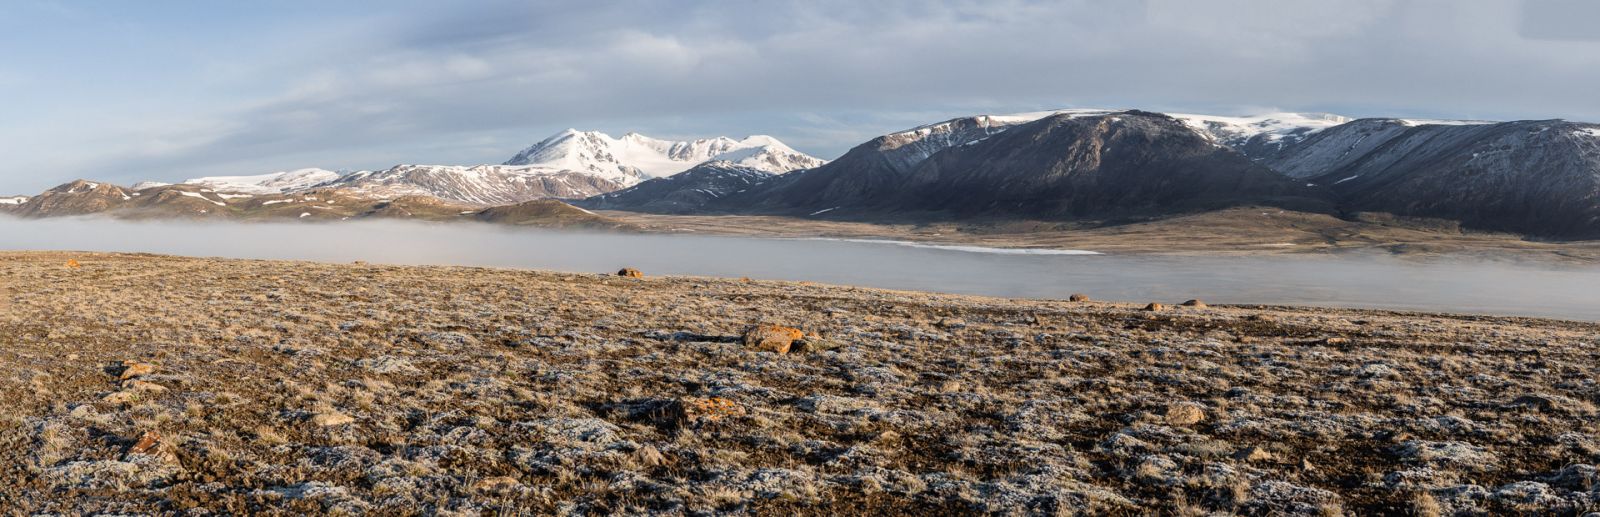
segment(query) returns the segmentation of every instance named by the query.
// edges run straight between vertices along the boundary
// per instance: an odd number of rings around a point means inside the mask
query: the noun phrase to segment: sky
[[[261,173],[300,168],[376,169],[402,163],[469,164],[502,162],[523,148],[567,127],[675,138],[771,134],[803,152],[830,159],[879,134],[958,116],[1079,107],[1125,108],[1230,115],[1292,111],[1384,116],[1502,120],[1560,118],[1600,123],[1600,4],[1589,0],[1271,0],[846,1],[814,0],[605,2],[360,0],[244,2],[141,0],[6,0],[0,8],[0,194],[33,193],[78,177],[119,183]]]

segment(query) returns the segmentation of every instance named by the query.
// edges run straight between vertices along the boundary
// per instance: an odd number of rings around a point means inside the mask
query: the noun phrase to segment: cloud
[[[195,102],[169,98],[162,112],[121,113],[109,102],[91,130],[28,131],[39,150],[25,159],[58,173],[128,180],[285,169],[294,167],[369,168],[404,162],[494,162],[555,131],[568,126],[678,136],[772,134],[803,150],[829,158],[876,134],[962,114],[1089,106],[1234,113],[1268,108],[1353,114],[1493,118],[1600,118],[1588,86],[1600,82],[1600,47],[1572,39],[1570,27],[1545,22],[1553,16],[1518,1],[1370,0],[1324,1],[1167,0],[1030,2],[1004,1],[769,2],[750,3],[638,2],[561,4],[540,2],[420,3],[385,17],[346,13],[314,29],[241,35],[262,47],[241,63],[212,58],[191,77]],[[24,133],[14,125],[0,135]]]

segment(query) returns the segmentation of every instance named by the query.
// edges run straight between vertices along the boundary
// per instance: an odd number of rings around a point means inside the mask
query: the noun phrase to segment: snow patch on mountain
[[[615,190],[622,186],[595,174],[538,166],[479,165],[475,166],[431,165],[398,165],[381,171],[365,171],[349,174],[320,186],[340,189],[375,197],[390,199],[413,195],[431,196],[442,199],[482,205],[505,205],[546,198],[583,198]]]
[[[248,176],[229,176],[207,177],[184,180],[184,184],[207,187],[222,192],[263,195],[264,194],[280,194],[309,188],[339,179],[342,173],[318,168],[305,168],[295,170]]]
[[[0,205],[20,205],[27,202],[30,198],[27,196],[14,196],[12,197],[0,197]]]
[[[1264,143],[1280,146],[1300,141],[1312,134],[1350,121],[1347,117],[1323,113],[1273,113],[1261,115],[1239,117],[1173,113],[1167,114],[1178,119],[1202,134],[1231,147],[1238,146],[1260,137]]]
[[[510,166],[537,166],[543,168],[588,173],[622,185],[632,185],[651,177],[669,176],[689,169],[704,162],[716,160],[728,161],[774,173],[782,173],[819,166],[825,161],[797,152],[771,136],[757,135],[738,140],[722,137],[684,141],[674,141],[651,138],[637,133],[629,133],[620,138],[614,138],[602,132],[567,129],[520,152],[504,164]]]

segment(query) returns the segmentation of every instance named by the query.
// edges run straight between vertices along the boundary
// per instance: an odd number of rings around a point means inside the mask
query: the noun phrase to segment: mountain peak
[[[504,164],[511,166],[529,166],[589,173],[626,185],[632,185],[650,177],[670,176],[711,160],[725,160],[775,173],[781,173],[818,166],[822,160],[798,152],[769,136],[759,135],[737,140],[727,137],[718,137],[679,141],[657,139],[635,132],[630,132],[617,139],[598,131],[581,132],[569,129],[521,151]]]

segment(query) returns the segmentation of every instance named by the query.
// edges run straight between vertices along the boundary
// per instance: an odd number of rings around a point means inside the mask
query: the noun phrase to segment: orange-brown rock
[[[767,351],[779,354],[787,354],[795,342],[804,338],[805,334],[798,329],[783,326],[764,324],[750,328],[743,335],[743,342],[746,347],[758,351]]]
[[[1069,296],[1069,301],[1074,302],[1086,302],[1091,300],[1088,295],[1080,293],[1074,293]]]
[[[154,373],[155,367],[148,363],[138,362],[129,360],[122,363],[122,368],[119,376],[119,380],[126,380]]]
[[[730,399],[719,397],[700,398],[688,397],[677,400],[673,406],[673,416],[679,425],[694,425],[718,422],[726,419],[745,415],[746,411],[742,405]]]
[[[158,431],[151,430],[143,433],[138,441],[127,451],[132,454],[145,454],[150,453],[161,445],[162,436]]]
[[[66,263],[66,267],[69,269],[77,269],[81,268],[81,264],[74,259],[69,259]]]
[[[636,269],[632,268],[623,268],[616,273],[617,276],[631,278],[643,278],[642,272]]]
[[[1143,310],[1146,311],[1160,311],[1164,309],[1164,306],[1160,303],[1156,302],[1152,302],[1145,306]]]

